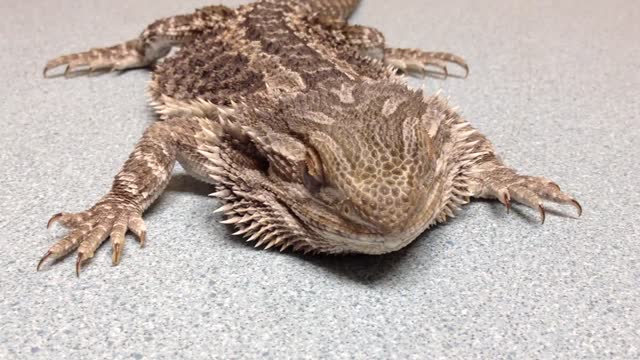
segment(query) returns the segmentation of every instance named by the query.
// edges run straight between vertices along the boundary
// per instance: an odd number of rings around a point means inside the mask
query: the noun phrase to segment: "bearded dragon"
[[[547,178],[521,175],[501,161],[490,141],[451,108],[445,99],[408,88],[402,75],[449,75],[448,66],[455,64],[469,73],[464,59],[449,53],[387,47],[383,34],[374,28],[347,23],[359,0],[262,0],[233,9],[223,6],[207,6],[189,14],[165,18],[152,23],[137,38],[117,45],[61,56],[46,63],[44,77],[55,67],[66,66],[65,75],[155,66],[148,91],[157,119],[144,133],[107,194],[85,212],[54,214],[47,226],[58,223],[68,229],[66,236],[54,243],[38,263],[38,270],[47,258],[59,258],[77,250],[76,273],[106,239],[111,238],[113,265],[119,264],[128,230],[144,244],[147,230],[141,215],[167,187],[175,161],[179,161],[188,173],[215,186],[214,196],[222,202],[223,223],[235,226],[235,232],[262,247],[331,254],[346,253],[383,254],[403,248],[432,225],[445,221],[472,198],[497,199],[509,209],[512,200],[538,210],[544,223],[546,200],[575,206],[580,216],[581,205]],[[166,57],[173,47],[180,47],[174,55]]]

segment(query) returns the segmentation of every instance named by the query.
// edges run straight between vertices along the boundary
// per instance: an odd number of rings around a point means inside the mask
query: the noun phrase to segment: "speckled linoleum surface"
[[[77,280],[72,257],[35,272],[35,264],[51,242],[43,225],[54,212],[83,210],[103,194],[145,127],[154,121],[143,92],[150,73],[143,70],[87,78],[43,80],[40,72],[46,60],[60,54],[119,42],[136,36],[146,25],[159,17],[188,12],[207,2],[158,0],[135,1],[0,0],[0,99],[0,289],[0,358],[56,359],[255,358],[638,358],[640,354],[640,267],[638,161],[640,146],[640,4],[636,1],[409,0],[399,1],[365,0],[352,21],[380,28],[391,45],[454,52],[468,59],[472,75],[466,80],[411,82],[432,92],[442,87],[469,120],[491,138],[507,162],[524,172],[553,178],[583,203],[584,217],[575,220],[572,209],[558,208],[541,227],[534,212],[519,206],[509,216],[498,202],[474,202],[448,224],[434,228],[402,251],[387,256],[310,257],[255,250],[236,237],[211,213],[217,204],[205,196],[210,189],[178,171],[168,190],[147,214],[148,246],[140,250],[133,239],[128,240],[121,266],[111,267],[110,246],[103,246]]]

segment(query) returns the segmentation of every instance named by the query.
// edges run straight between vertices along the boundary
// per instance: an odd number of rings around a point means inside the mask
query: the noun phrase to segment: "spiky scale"
[[[230,204],[226,204],[221,206],[220,207],[213,211],[213,213],[225,213],[232,209],[233,209],[234,206]]]
[[[221,221],[219,221],[223,224],[235,224],[239,222],[242,218],[240,217],[235,216]]]

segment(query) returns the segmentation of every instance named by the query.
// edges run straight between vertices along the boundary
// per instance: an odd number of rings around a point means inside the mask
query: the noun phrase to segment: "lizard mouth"
[[[335,244],[341,244],[346,252],[363,253],[365,254],[376,255],[388,253],[396,251],[404,247],[418,236],[423,231],[415,232],[406,231],[402,232],[385,234],[381,233],[357,233],[355,232],[347,234],[339,231],[334,231],[325,227],[314,227],[313,231],[323,238]]]
[[[289,209],[314,235],[335,246],[334,252],[347,253],[383,254],[395,251],[405,246],[419,235],[424,230],[415,228],[385,229],[379,225],[368,222],[360,218],[354,219],[352,215],[347,219],[328,208],[324,204],[320,204],[316,201],[311,200],[303,206],[293,206]]]

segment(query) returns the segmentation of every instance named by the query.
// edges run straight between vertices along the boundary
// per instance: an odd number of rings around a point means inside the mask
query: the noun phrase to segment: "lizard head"
[[[271,118],[269,131],[262,131],[260,136],[251,136],[268,163],[265,185],[314,236],[330,240],[331,244],[342,244],[340,251],[356,250],[367,253],[384,253],[401,248],[423,231],[433,220],[438,198],[434,193],[439,185],[435,178],[437,157],[428,130],[428,108],[421,93],[407,89],[404,84],[388,83],[365,83],[319,92],[312,92],[283,101],[279,106],[277,118]]]
[[[253,182],[245,187],[257,193],[257,188],[265,190],[260,199],[275,198],[270,208],[278,208],[280,220],[270,213],[270,222],[278,222],[277,228],[296,226],[296,232],[312,243],[310,247],[328,252],[343,252],[384,253],[402,248],[434,222],[441,199],[443,177],[438,175],[438,156],[430,132],[431,117],[440,116],[426,102],[422,93],[410,90],[403,84],[391,82],[357,84],[313,92],[282,99],[267,112],[248,109],[243,113],[236,112],[230,123],[244,123],[235,132],[238,139],[250,144],[246,163],[259,158],[261,164],[250,174],[245,171],[234,182]]]

